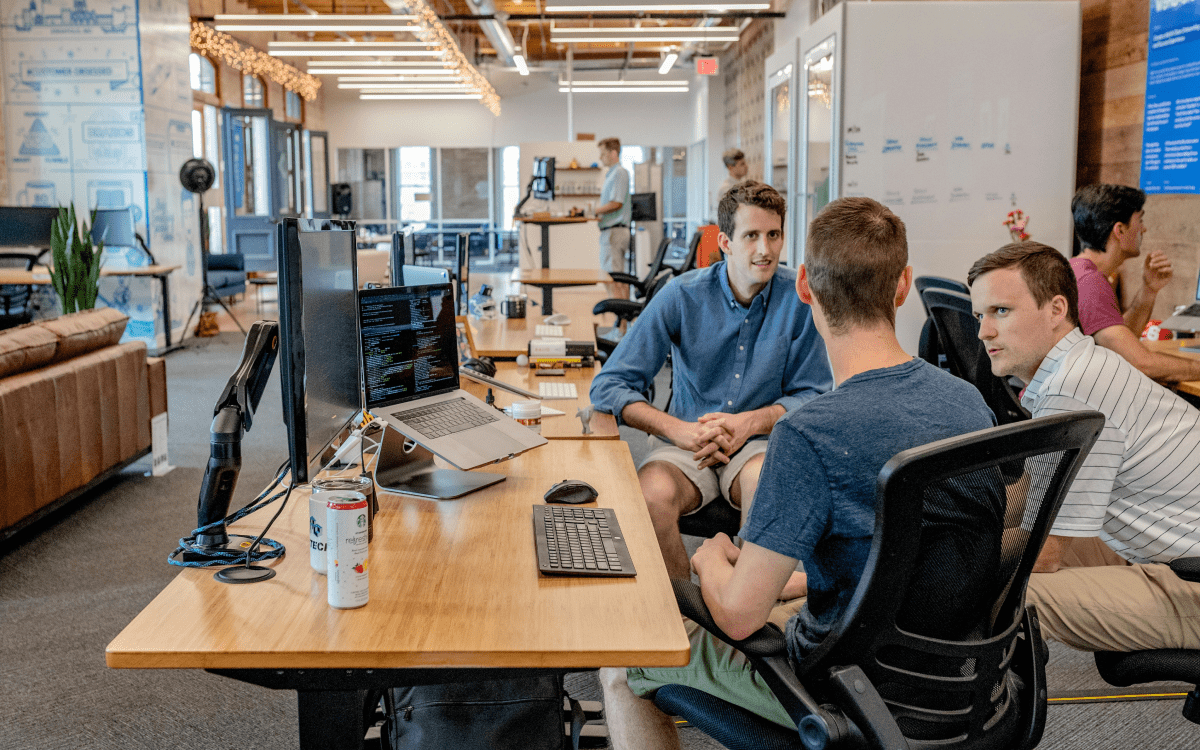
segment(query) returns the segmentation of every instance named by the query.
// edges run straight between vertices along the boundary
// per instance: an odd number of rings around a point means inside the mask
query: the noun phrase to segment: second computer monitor
[[[532,190],[535,198],[541,200],[550,200],[554,198],[555,186],[555,157],[534,157],[532,174],[533,178]]]

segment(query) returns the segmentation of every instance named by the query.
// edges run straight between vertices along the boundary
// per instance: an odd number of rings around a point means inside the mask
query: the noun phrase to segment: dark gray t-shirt
[[[993,426],[995,419],[976,388],[918,358],[901,365],[858,374],[787,415],[773,429],[752,508],[740,538],[802,562],[808,577],[808,600],[787,625],[788,648],[796,660],[813,649],[834,625],[850,601],[867,559],[874,529],[877,476],[885,463],[902,450]],[[906,624],[916,632],[942,638],[967,633],[976,618],[977,596],[961,589],[968,577],[956,574],[964,566],[997,568],[1003,517],[1003,499],[984,495],[977,498],[946,500],[947,508],[925,507],[925,528],[932,523],[953,535],[970,537],[965,544],[956,539],[951,546],[961,557],[944,566],[947,575],[940,576],[935,589],[953,611],[942,608],[932,614],[938,622]]]

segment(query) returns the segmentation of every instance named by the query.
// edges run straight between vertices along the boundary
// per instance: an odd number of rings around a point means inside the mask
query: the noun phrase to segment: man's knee
[[[699,492],[695,487],[676,467],[664,462],[653,461],[642,468],[638,473],[639,483],[652,519],[656,522],[677,521],[679,517],[699,504]]]
[[[754,496],[762,469],[764,454],[760,453],[748,460],[731,483],[730,492],[730,500],[735,507],[742,508],[744,513],[748,510]]]

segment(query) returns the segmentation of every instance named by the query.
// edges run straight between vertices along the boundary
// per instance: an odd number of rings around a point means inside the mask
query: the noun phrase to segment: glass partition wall
[[[804,52],[801,77],[806,94],[801,119],[800,169],[796,181],[801,200],[796,202],[798,220],[795,265],[803,260],[804,240],[809,222],[824,206],[839,195],[837,153],[840,149],[837,98],[840,94],[840,68],[836,35],[827,38]]]

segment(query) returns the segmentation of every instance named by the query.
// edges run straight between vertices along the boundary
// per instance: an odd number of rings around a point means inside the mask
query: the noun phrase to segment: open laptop
[[[1200,276],[1198,276],[1197,284],[1196,299],[1194,303],[1165,321],[1161,327],[1171,330],[1194,331],[1200,331]]]
[[[363,290],[359,295],[360,351],[362,360],[364,408],[387,417],[390,424],[423,447],[463,470],[510,458],[547,442],[544,438],[460,388],[454,300],[450,283]]]

